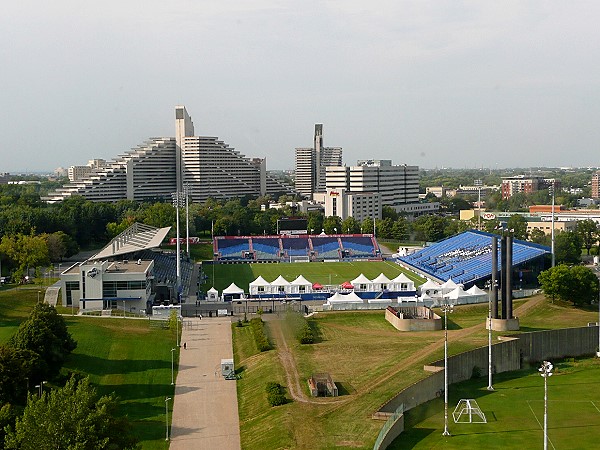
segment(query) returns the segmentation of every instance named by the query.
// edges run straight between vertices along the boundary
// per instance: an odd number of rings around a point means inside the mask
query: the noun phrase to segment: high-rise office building
[[[80,195],[89,200],[98,201],[115,201],[126,199],[139,201],[161,199],[170,199],[173,192],[187,188],[193,201],[204,201],[209,198],[217,198],[221,199],[270,194],[276,196],[293,192],[292,188],[283,184],[268,174],[266,170],[266,160],[262,158],[248,158],[215,137],[194,136],[194,125],[184,106],[177,106],[175,112],[175,137],[152,138],[147,142],[94,170],[75,182],[70,183],[48,195],[45,200],[51,202],[61,201],[73,195]]]
[[[326,189],[345,189],[350,193],[379,193],[382,205],[392,206],[398,211],[405,210],[406,205],[419,203],[419,171],[418,166],[400,165],[392,165],[392,160],[360,160],[356,166],[346,167],[327,167],[326,178]]]
[[[315,124],[315,130],[312,148],[295,148],[295,174],[296,178],[295,185],[298,192],[306,197],[311,197],[314,192],[324,192],[326,188],[326,167],[331,166],[342,166],[342,147],[325,147],[323,144],[323,124]]]
[[[595,199],[600,199],[600,171],[596,171],[592,176],[591,183],[591,197]]]

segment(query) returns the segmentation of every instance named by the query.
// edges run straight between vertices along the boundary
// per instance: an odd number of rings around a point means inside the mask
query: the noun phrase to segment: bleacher
[[[469,284],[491,277],[491,265],[492,261],[491,248],[491,239],[493,235],[489,233],[471,230],[441,241],[412,254],[398,258],[400,262],[413,267],[417,271],[429,276],[445,281],[452,278],[456,283]],[[513,266],[516,266],[551,252],[550,248],[528,242],[514,239],[513,244]],[[500,257],[498,248],[498,261]]]
[[[309,256],[310,248],[309,241],[309,237],[286,237],[282,236],[281,240],[284,253],[287,257],[302,256]]]
[[[247,255],[250,251],[250,244],[248,238],[227,238],[221,239],[217,238],[215,241],[215,251],[219,256],[219,260],[234,260],[247,258]]]
[[[318,259],[341,259],[341,251],[339,241],[337,237],[321,236],[316,236],[311,238],[312,242],[313,249]]]
[[[375,239],[371,237],[357,236],[345,236],[340,238],[344,253],[344,258],[370,258],[377,256],[378,248]]]
[[[251,237],[252,251],[254,251],[256,261],[257,260],[278,260],[280,257],[280,239],[273,237],[262,237]]]

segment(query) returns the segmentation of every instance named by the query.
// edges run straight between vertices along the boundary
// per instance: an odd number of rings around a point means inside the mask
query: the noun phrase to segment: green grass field
[[[129,417],[133,426],[133,432],[139,439],[144,450],[168,449],[168,443],[164,442],[165,430],[165,396],[173,397],[174,388],[171,384],[171,349],[175,343],[175,331],[154,327],[146,320],[80,317],[65,316],[68,329],[78,343],[77,347],[67,360],[62,372],[71,371],[89,375],[91,381],[102,395],[115,392],[121,403],[120,413]],[[27,318],[32,307],[37,300],[37,288],[21,287],[17,290],[13,289],[0,291],[0,343],[6,342],[14,333],[22,321]]]
[[[388,449],[419,448],[423,449],[446,448],[542,448],[543,439],[544,391],[543,379],[535,367],[528,370],[496,375],[494,384],[495,392],[487,392],[487,379],[465,382],[449,387],[450,437],[441,436],[444,425],[443,410],[443,399],[436,399],[407,412],[405,416],[405,432],[400,435]],[[600,393],[598,389],[600,377],[600,360],[590,359],[561,361],[555,364],[554,375],[548,379],[548,448],[586,449],[595,448],[600,432]],[[486,416],[488,424],[454,424],[451,413],[461,398],[475,398]]]
[[[341,395],[335,399],[320,399],[312,403],[292,402],[277,408],[269,408],[263,389],[267,380],[286,384],[281,362],[276,353],[282,344],[275,339],[276,350],[258,353],[244,328],[233,327],[236,366],[241,369],[238,391],[242,444],[244,449],[285,448],[308,449],[353,448],[370,449],[384,422],[371,419],[371,415],[383,404],[404,388],[428,375],[422,366],[443,357],[443,331],[400,333],[387,322],[382,311],[351,312],[320,313],[312,317],[321,337],[312,345],[300,345],[289,332],[284,333],[287,345],[292,353],[300,380],[306,380],[313,372],[329,372],[340,389]],[[449,354],[455,354],[487,343],[487,331],[482,327],[488,305],[459,306],[449,317]],[[543,312],[549,328],[560,326],[584,326],[598,316],[596,311],[580,311],[574,307],[543,302],[539,308],[534,308],[520,316],[523,329],[539,329],[538,315]],[[526,395],[536,413],[538,394],[529,395],[540,381],[533,375],[532,386],[518,380],[532,372],[520,372],[496,377],[499,389],[493,396],[499,399],[496,415],[511,408],[510,404],[503,405],[502,379],[515,380],[514,390]],[[494,448],[495,431],[474,433],[459,444],[464,448],[476,448],[481,444]],[[434,439],[444,428],[437,423],[425,421],[415,437],[401,448],[411,448],[429,435]],[[519,444],[523,448],[537,447],[539,431],[527,428],[522,438],[527,442]],[[450,389],[454,406],[460,398],[486,398],[487,392],[461,393],[454,387]],[[579,380],[573,384],[573,392],[563,397],[587,400],[586,393],[592,386],[583,384],[583,390],[577,394]],[[431,412],[418,415],[416,423],[441,413],[440,403],[432,402]],[[519,430],[522,421],[516,420],[505,429]],[[420,449],[438,446],[437,441],[427,442]],[[588,379],[591,384],[600,375],[600,365],[597,372]],[[274,323],[268,320],[267,327],[273,336]],[[485,379],[477,382],[480,389],[488,386]],[[469,335],[463,335],[463,330],[476,326]],[[306,383],[302,381],[302,387],[307,394]],[[558,374],[549,380],[556,383]],[[520,300],[517,306],[530,300]]]
[[[302,275],[311,282],[326,285],[333,284],[338,285],[346,281],[350,281],[362,273],[371,280],[383,272],[389,278],[393,278],[403,272],[418,285],[422,284],[424,280],[413,273],[405,270],[396,264],[385,261],[358,261],[356,262],[299,263],[259,264],[227,264],[207,265],[202,268],[208,277],[207,283],[202,286],[205,290],[213,286],[220,291],[228,286],[233,282],[244,290],[248,290],[248,284],[260,275],[268,281],[272,281],[280,275],[290,281],[294,280],[298,275]],[[213,269],[214,271],[214,283],[213,280]]]

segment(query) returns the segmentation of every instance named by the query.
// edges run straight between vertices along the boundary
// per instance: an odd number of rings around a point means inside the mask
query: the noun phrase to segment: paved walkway
[[[171,432],[170,450],[191,449],[241,449],[240,440],[236,384],[234,380],[225,380],[220,373],[220,359],[232,358],[231,322],[229,317],[201,319],[186,318],[182,336],[182,347],[180,353],[179,371],[176,383]],[[182,349],[185,342],[188,349]]]

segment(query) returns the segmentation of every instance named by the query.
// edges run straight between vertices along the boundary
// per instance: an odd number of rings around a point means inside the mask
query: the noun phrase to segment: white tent
[[[415,291],[414,282],[407,277],[404,273],[400,273],[400,274],[390,281],[390,290],[397,291]]]
[[[470,303],[482,303],[488,301],[488,293],[475,285],[466,291],[472,295],[472,299],[470,299]]]
[[[469,303],[468,299],[472,297],[472,295],[465,291],[459,285],[453,290],[442,297],[448,300],[450,304],[465,304]]]
[[[373,280],[372,279],[373,286],[373,290],[378,291],[388,290],[390,287],[391,280],[386,276],[382,273],[378,276]]]
[[[207,292],[207,301],[217,301],[218,299],[218,291],[213,287],[211,287]]]
[[[222,291],[224,301],[235,299],[238,299],[243,297],[244,291],[232,282],[229,286]]]
[[[444,295],[449,293],[454,290],[458,287],[458,283],[457,285],[451,278],[441,285],[442,294]]]
[[[230,294],[228,295],[235,294],[242,294],[245,292],[240,288],[236,285],[236,284],[232,282],[228,287],[223,290],[223,294]]]
[[[363,303],[363,301],[358,295],[353,292],[345,295],[344,294],[336,293],[334,295],[327,299],[327,304],[338,303]]]
[[[358,277],[353,280],[351,280],[351,284],[353,285],[355,290],[362,291],[366,291],[370,289],[372,285],[372,283],[370,279],[369,279],[361,273]]]
[[[289,281],[288,281],[281,275],[279,275],[272,283],[271,281],[271,285],[273,288],[273,293],[290,293],[291,289],[290,290],[291,285]]]
[[[299,293],[312,292],[312,283],[300,274],[297,278],[290,283],[290,289],[292,293]]]
[[[441,294],[441,286],[429,278],[425,283],[420,286],[420,292],[422,296],[426,295],[432,298],[435,297],[439,297]]]
[[[253,281],[249,283],[249,291],[250,295],[256,295],[263,294],[271,292],[271,283],[267,282],[261,275]]]

